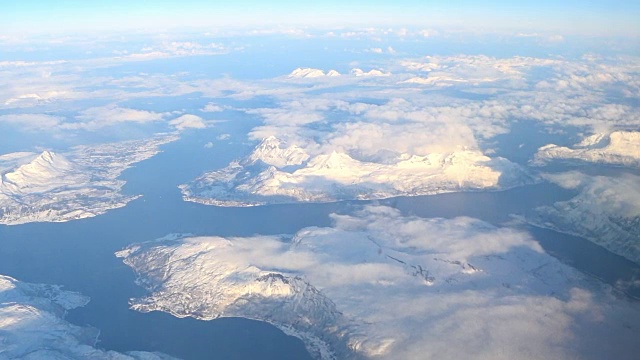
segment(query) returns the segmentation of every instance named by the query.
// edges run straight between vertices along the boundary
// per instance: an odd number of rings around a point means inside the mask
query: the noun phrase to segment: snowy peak
[[[283,148],[280,140],[273,136],[269,136],[262,141],[251,154],[248,159],[248,164],[254,164],[259,161],[278,168],[295,165],[299,165],[305,162],[310,156],[301,148],[295,145]]]
[[[71,163],[64,156],[60,155],[48,150],[45,150],[33,160],[28,164],[21,166],[18,170],[22,169],[24,171],[25,169],[36,170],[41,170],[43,171],[48,170],[51,172],[60,172],[65,171],[73,167]]]
[[[615,131],[609,134],[604,133],[600,133],[589,136],[584,139],[579,143],[575,145],[576,148],[597,149],[603,149],[604,151],[624,153],[628,153],[633,150],[637,150],[640,146],[640,132]]]
[[[184,199],[219,206],[253,206],[263,204],[301,201],[308,202],[326,202],[356,199],[379,199],[397,196],[415,196],[454,191],[483,189],[490,190],[505,189],[537,181],[525,169],[503,158],[490,158],[478,151],[466,150],[450,153],[434,153],[424,156],[404,154],[384,162],[353,158],[350,154],[340,151],[325,152],[311,158],[302,150],[296,147],[283,148],[276,138],[266,138],[249,157],[224,169],[205,174],[191,183],[181,186]],[[300,165],[293,168],[282,168],[283,165]]]
[[[640,132],[616,131],[609,134],[597,134],[586,137],[572,148],[564,147],[553,144],[549,144],[539,148],[532,161],[532,165],[544,165],[554,160],[569,161],[574,161],[636,167],[640,167]]]
[[[307,68],[297,68],[289,74],[290,79],[291,78],[310,78],[321,77],[325,76],[325,72],[319,69]]]
[[[609,137],[609,144],[606,149],[614,153],[623,154],[640,158],[640,132],[628,132],[618,131],[610,134]]]
[[[150,139],[84,146],[78,146],[63,154],[47,150],[39,154],[28,152],[18,152],[0,155],[0,224],[16,225],[31,222],[60,222],[96,216],[112,209],[124,206],[137,197],[124,195],[120,191],[125,182],[117,177],[132,164],[148,158],[158,153],[160,145],[176,140],[177,136],[172,134],[168,136],[160,136]]]
[[[392,73],[382,71],[377,69],[373,69],[367,72],[366,72],[359,68],[355,68],[351,70],[352,74],[357,77],[373,77],[386,76],[390,76],[391,74]]]
[[[575,145],[578,148],[601,148],[607,146],[609,143],[609,136],[606,134],[599,133],[601,134],[596,134],[589,136],[585,138],[579,143]]]
[[[352,158],[348,154],[341,152],[336,152],[335,150],[328,154],[319,155],[309,162],[309,167],[319,169],[354,169],[359,163],[358,161]]]
[[[199,319],[208,320],[217,318],[238,316],[266,321],[291,334],[291,332],[304,340],[311,353],[326,353],[326,340],[337,345],[341,339],[334,333],[341,325],[342,315],[330,299],[302,277],[275,270],[271,267],[256,267],[254,259],[236,257],[238,249],[249,249],[255,245],[257,251],[262,251],[264,245],[282,244],[280,238],[262,237],[253,245],[251,240],[241,239],[236,243],[220,237],[201,237],[149,242],[133,245],[117,254],[126,264],[134,269],[143,286],[153,293],[147,298],[132,300],[132,309],[144,312],[165,311],[177,316],[192,316]],[[201,296],[194,297],[192,284],[197,283],[199,279],[206,279]],[[201,301],[198,313],[193,312],[193,300]],[[153,276],[160,271],[169,276]],[[171,272],[164,271],[168,265],[172,268]],[[204,265],[194,267],[193,263]]]
[[[34,159],[27,163],[4,175],[3,188],[3,192],[8,192],[12,193],[21,192],[33,192],[46,190],[54,187],[70,174],[74,172],[74,165],[63,156],[50,151],[44,151]]]
[[[289,78],[310,78],[329,77],[333,77],[340,76],[340,73],[334,70],[329,70],[326,74],[323,70],[311,68],[297,68],[288,75]]]

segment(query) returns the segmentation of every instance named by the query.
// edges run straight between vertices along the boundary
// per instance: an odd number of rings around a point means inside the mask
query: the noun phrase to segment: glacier
[[[142,312],[163,311],[178,316],[209,320],[221,317],[242,317],[265,321],[302,340],[313,357],[319,359],[364,359],[471,358],[477,359],[626,358],[640,350],[638,342],[640,317],[637,307],[613,294],[610,287],[589,278],[545,253],[526,232],[513,228],[497,227],[473,218],[429,219],[401,215],[397,209],[381,206],[366,206],[349,215],[332,215],[334,226],[324,228],[308,227],[292,235],[258,235],[251,237],[221,237],[172,234],[160,239],[131,245],[115,254],[137,273],[137,283],[149,291],[148,297],[130,299],[131,308]]]
[[[458,191],[501,190],[533,183],[537,179],[524,168],[504,158],[491,158],[476,150],[461,150],[448,153],[432,153],[425,156],[405,154],[400,154],[394,158],[376,162],[359,160],[342,151],[334,151],[310,156],[301,146],[285,144],[274,136],[266,137],[245,159],[233,162],[223,169],[206,173],[187,184],[180,185],[183,197],[187,201],[219,206],[250,206],[280,203],[307,202],[331,202],[345,200],[366,200],[405,196],[427,195]]]
[[[170,360],[175,358],[161,353],[134,351],[125,353],[103,350],[95,347],[98,339],[99,331],[94,328],[76,326],[64,320],[67,311],[88,304],[89,298],[78,293],[62,290],[60,286],[53,285],[24,283],[8,276],[0,275],[0,359],[22,359],[27,360],[64,359],[143,360]]]
[[[586,137],[572,148],[563,147],[553,144],[546,145],[540,148],[535,155],[531,163],[537,166],[542,166],[555,161],[574,163],[593,163],[640,168],[640,132],[628,131],[616,131],[609,133],[599,133]]]
[[[160,145],[179,139],[176,135],[160,135],[149,140],[138,140],[96,145],[78,146],[62,154],[47,150],[40,153],[23,152],[0,155],[0,224],[13,225],[31,222],[62,222],[96,216],[112,209],[122,207],[138,196],[127,196],[119,192],[126,182],[118,178],[122,172],[134,164],[158,154]]]

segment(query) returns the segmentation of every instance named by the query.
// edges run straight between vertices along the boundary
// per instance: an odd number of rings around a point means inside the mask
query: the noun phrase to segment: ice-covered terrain
[[[625,300],[615,298],[608,289],[547,255],[527,233],[511,228],[498,228],[476,219],[461,217],[452,219],[407,217],[388,207],[368,206],[350,215],[333,215],[334,226],[329,228],[306,227],[292,236],[257,236],[246,238],[198,237],[173,235],[154,241],[132,245],[116,254],[138,274],[138,283],[150,292],[149,297],[131,300],[132,308],[141,311],[165,311],[179,317],[189,316],[207,320],[223,317],[244,317],[268,322],[302,339],[313,356],[319,359],[414,359],[418,358],[531,359],[597,359],[606,358],[629,359],[639,352],[640,312]]]
[[[233,163],[221,170],[206,173],[188,184],[180,185],[185,200],[221,206],[249,206],[273,203],[304,202],[327,202],[357,199],[378,199],[399,196],[424,195],[458,191],[499,190],[531,183],[535,180],[525,169],[503,158],[491,158],[473,150],[464,150],[448,153],[432,153],[425,156],[402,154],[374,162],[355,159],[345,152],[334,151],[312,156],[296,145],[287,146],[272,136],[263,140],[247,158]]]
[[[565,188],[578,190],[578,194],[570,200],[557,202],[551,206],[545,206],[537,208],[534,215],[529,217],[529,221],[536,225],[584,237],[614,253],[640,264],[640,177],[628,174],[616,177],[602,176],[591,177],[577,172],[570,172],[561,174],[545,175],[549,180]]]
[[[159,152],[159,146],[178,138],[173,135],[164,135],[148,140],[140,140],[106,144],[74,147],[71,151],[61,154],[46,150],[39,154],[25,152],[0,155],[0,223],[10,225],[41,221],[59,222],[96,216],[112,209],[122,207],[137,197],[124,195],[120,191],[125,181],[117,179],[121,173],[135,163],[149,158]]]
[[[597,134],[587,137],[582,141],[575,145],[573,149],[552,144],[541,147],[535,155],[532,164],[537,165],[544,165],[553,161],[572,162],[595,163],[634,167],[640,167],[640,132],[620,131],[616,131],[608,134],[605,133]]]
[[[59,286],[40,284],[34,284],[24,283],[7,276],[0,275],[0,359],[21,359],[28,360],[62,359],[147,360],[173,359],[174,358],[160,353],[139,352],[133,351],[126,354],[98,349],[95,346],[98,339],[99,331],[93,328],[76,326],[64,320],[65,313],[69,310],[86,305],[89,299],[81,294],[62,290]]]

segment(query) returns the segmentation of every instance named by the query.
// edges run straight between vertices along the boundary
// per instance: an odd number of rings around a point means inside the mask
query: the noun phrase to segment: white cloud
[[[159,58],[192,56],[211,55],[217,55],[227,53],[229,50],[225,48],[222,44],[216,43],[201,44],[201,43],[190,41],[169,41],[142,48],[139,52],[127,54],[119,57],[122,60],[150,60]]]
[[[97,130],[101,128],[129,122],[142,124],[147,123],[160,121],[164,119],[164,114],[155,112],[121,107],[116,104],[89,108],[82,111],[76,117],[77,122],[66,122],[60,126],[65,129],[83,129],[91,131]]]
[[[389,76],[392,74],[389,72],[385,72],[382,70],[376,69],[372,69],[368,71],[365,72],[365,71],[359,68],[354,68],[351,70],[351,74],[355,75],[357,77],[368,77],[385,76]]]
[[[469,148],[477,148],[473,133],[468,126],[443,123],[414,123],[396,124],[369,122],[338,124],[334,126],[332,133],[328,135],[323,146],[326,153],[334,150],[350,152],[356,154],[373,155],[382,150],[387,150],[399,153],[422,155],[427,155],[431,153],[440,153],[454,151]]]
[[[545,39],[549,42],[554,43],[564,42],[565,40],[564,36],[560,35],[550,35],[552,36],[549,36]]]
[[[220,112],[224,111],[224,107],[218,105],[213,103],[209,103],[205,105],[203,109],[199,110],[201,111],[204,112]]]
[[[42,114],[10,114],[6,115],[0,115],[0,123],[3,122],[17,125],[28,130],[39,130],[43,131],[58,127],[64,120],[62,117]]]
[[[207,142],[204,146],[204,148],[209,149],[214,147],[214,146],[213,142]]]
[[[177,130],[181,131],[188,128],[201,129],[207,127],[204,121],[201,117],[194,115],[190,114],[186,114],[170,121],[169,120],[169,125],[174,126]]]

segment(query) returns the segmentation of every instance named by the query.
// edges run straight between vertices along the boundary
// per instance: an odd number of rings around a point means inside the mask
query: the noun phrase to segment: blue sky
[[[77,30],[202,26],[313,25],[375,25],[437,27],[441,26],[468,27],[478,30],[512,29],[521,30],[614,35],[640,35],[640,2],[615,0],[553,1],[549,0],[527,1],[513,1],[497,0],[487,1],[453,0],[446,1],[410,0],[382,1],[378,0],[324,1],[266,1],[244,0],[217,2],[198,0],[129,0],[93,1],[70,0],[62,1],[40,0],[0,0],[0,32],[45,32],[55,30]]]

